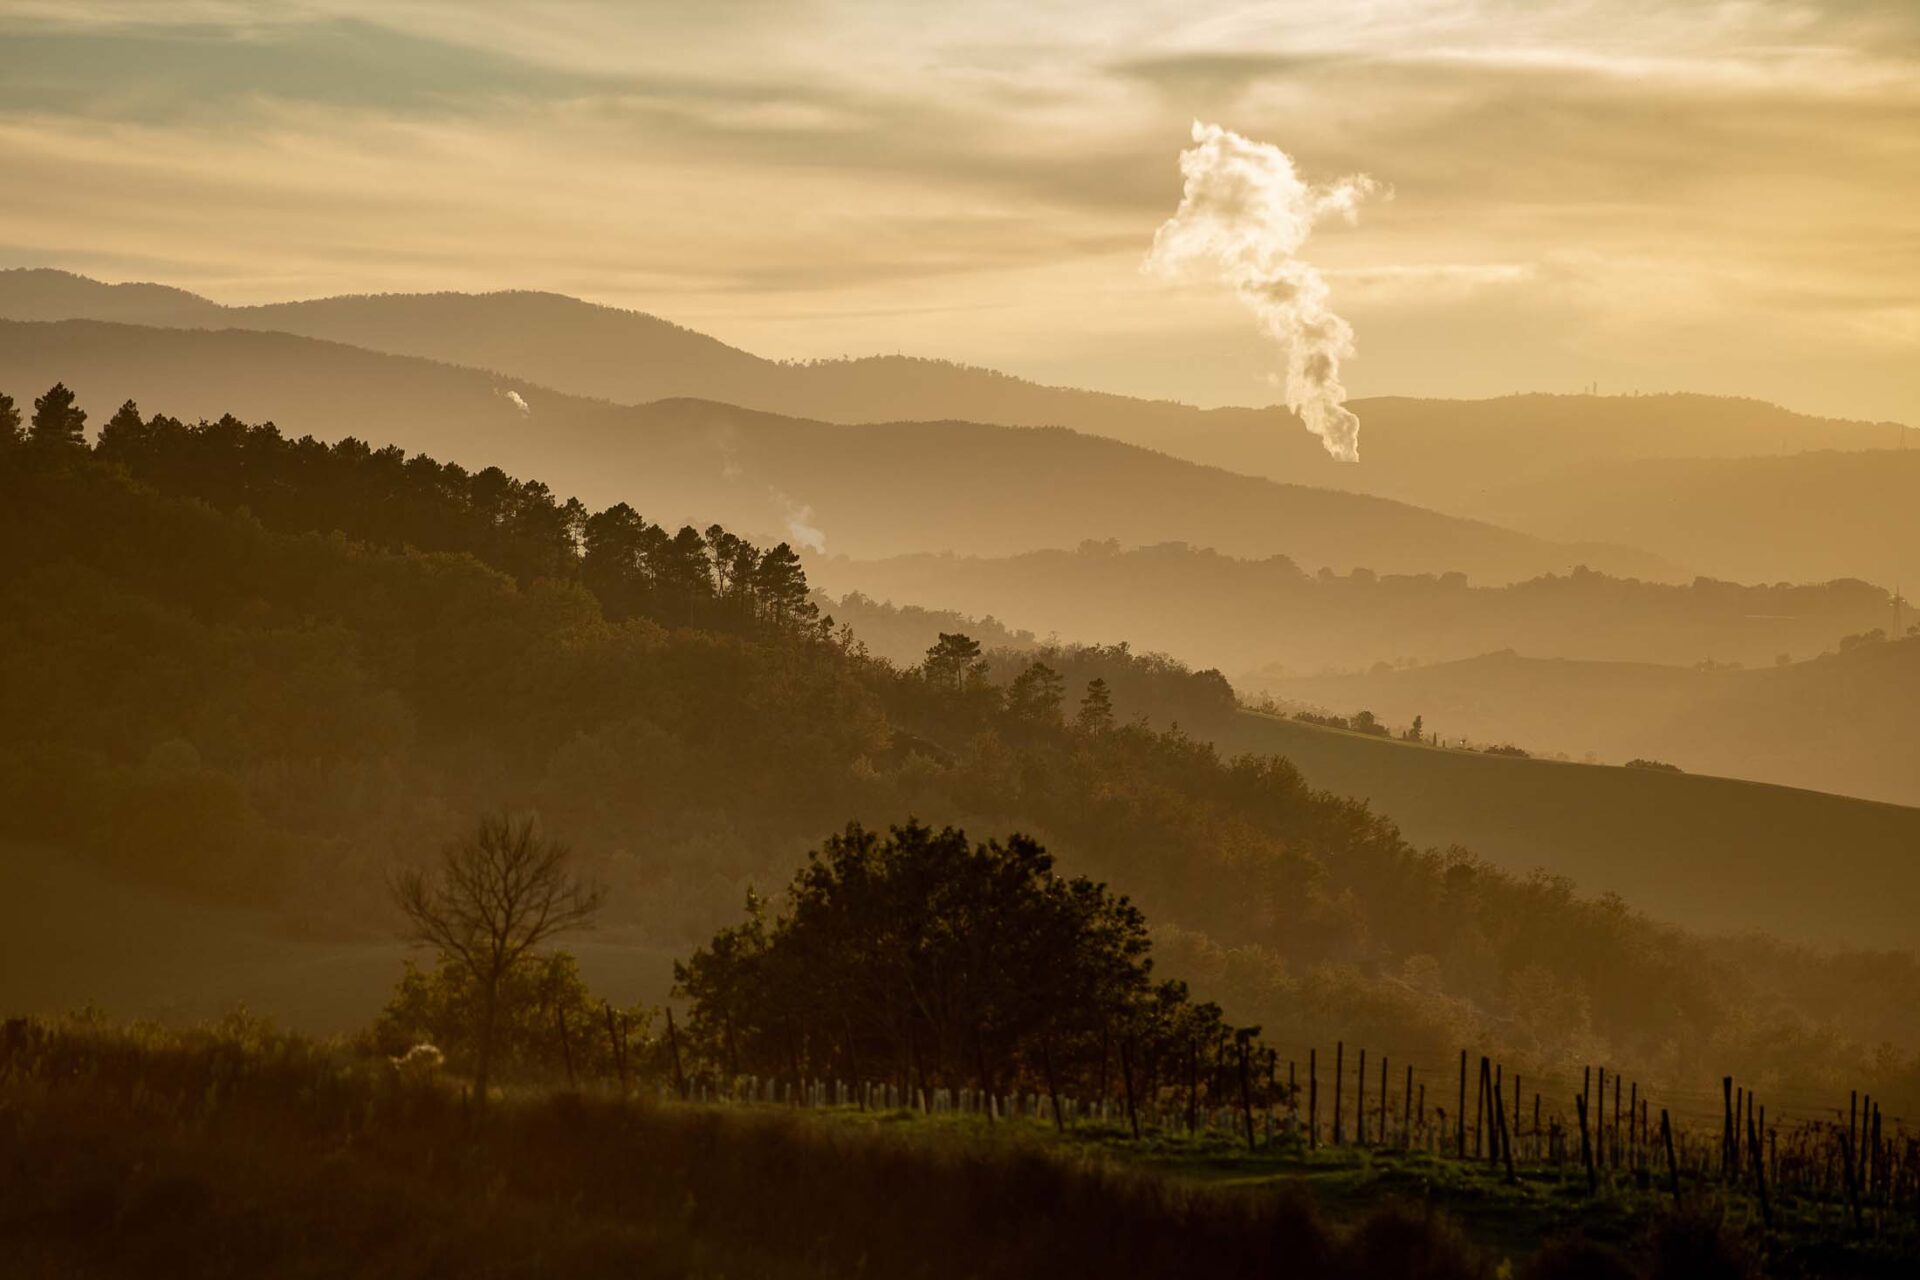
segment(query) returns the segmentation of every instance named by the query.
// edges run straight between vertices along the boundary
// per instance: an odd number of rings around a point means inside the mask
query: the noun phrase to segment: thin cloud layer
[[[548,287],[656,312],[775,356],[903,350],[1204,403],[1265,401],[1261,349],[1216,291],[1160,288],[1136,275],[1138,247],[1181,194],[1167,161],[1196,116],[1285,141],[1308,171],[1391,173],[1399,198],[1315,251],[1370,341],[1353,390],[1475,394],[1590,382],[1743,391],[1825,411],[1920,419],[1920,258],[1909,215],[1920,189],[1920,10],[1864,3],[1722,5],[1623,0],[1539,4],[1414,0],[1378,5],[973,5],[963,14],[892,2],[454,4],[341,0],[173,4],[0,2],[0,32],[13,56],[0,84],[0,159],[9,173],[0,240],[8,259],[181,284],[233,301],[377,289]]]

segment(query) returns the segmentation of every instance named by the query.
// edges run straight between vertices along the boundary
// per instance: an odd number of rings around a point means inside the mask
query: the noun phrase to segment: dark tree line
[[[76,406],[74,394],[62,383],[56,383],[46,394],[36,399],[32,416],[24,425],[21,412],[11,396],[0,394],[0,454],[16,449],[29,448],[46,454],[85,449],[84,427],[87,414]]]
[[[854,823],[824,843],[792,881],[784,911],[770,919],[765,901],[750,896],[744,922],[721,930],[675,970],[677,993],[691,1001],[690,1044],[717,1074],[801,1079],[830,1074],[847,1080],[896,1080],[906,1092],[969,1088],[997,1096],[1011,1091],[1146,1102],[1169,1087],[1213,1106],[1237,1096],[1241,1052],[1264,1064],[1257,1027],[1233,1028],[1216,1005],[1192,1000],[1184,982],[1154,980],[1146,918],[1129,900],[1085,876],[1061,877],[1045,847],[1023,835],[976,844],[952,826],[939,830],[911,821],[883,835]]]
[[[168,492],[193,496],[221,510],[247,509],[271,531],[339,531],[353,540],[386,550],[463,551],[527,584],[542,578],[576,578],[595,593],[607,615],[728,632],[773,630],[823,635],[832,627],[812,602],[798,555],[785,542],[764,550],[717,525],[673,531],[647,521],[624,503],[593,514],[576,498],[560,499],[542,482],[516,479],[494,466],[475,471],[391,446],[376,449],[350,436],[330,446],[309,436],[289,440],[273,423],[249,424],[229,415],[192,424],[160,413],[147,417],[129,400],[102,427],[92,455]],[[27,448],[44,455],[85,452],[84,414],[65,385],[57,385],[36,401],[31,424],[23,433],[12,399],[0,396],[0,448]]]

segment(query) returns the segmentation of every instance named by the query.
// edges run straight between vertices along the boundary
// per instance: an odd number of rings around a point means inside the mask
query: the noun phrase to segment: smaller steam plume
[[[796,503],[778,490],[772,490],[773,495],[784,509],[786,527],[791,542],[795,545],[818,554],[826,554],[826,535],[816,524],[813,510],[811,505]]]
[[[530,415],[530,406],[523,396],[515,390],[509,389],[497,389],[498,393],[506,399],[524,416]]]
[[[1221,127],[1196,121],[1191,129],[1195,145],[1179,156],[1185,183],[1179,211],[1158,229],[1145,268],[1165,276],[1213,272],[1256,315],[1263,330],[1288,348],[1287,403],[1336,458],[1357,462],[1359,420],[1345,405],[1346,391],[1340,380],[1340,361],[1355,353],[1352,325],[1329,308],[1330,289],[1318,269],[1296,257],[1316,223],[1334,214],[1352,221],[1359,202],[1379,188],[1369,176],[1353,175],[1326,186],[1309,186],[1299,175],[1291,157],[1277,147],[1256,142]]]

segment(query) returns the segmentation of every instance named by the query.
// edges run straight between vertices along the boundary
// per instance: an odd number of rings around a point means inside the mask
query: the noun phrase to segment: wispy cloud
[[[160,276],[235,301],[360,289],[524,286],[562,289],[661,312],[779,356],[904,349],[1208,400],[1265,399],[1248,350],[1212,340],[1231,324],[1220,299],[1148,289],[1134,275],[1137,247],[1180,194],[1166,159],[1198,115],[1252,136],[1283,137],[1308,171],[1390,173],[1400,197],[1327,245],[1324,268],[1370,337],[1351,374],[1355,390],[1493,390],[1513,375],[1510,349],[1437,364],[1396,333],[1508,332],[1505,315],[1548,315],[1561,348],[1629,352],[1680,380],[1755,379],[1751,391],[1793,399],[1804,371],[1845,346],[1867,365],[1820,408],[1920,418],[1913,353],[1895,351],[1920,311],[1920,263],[1909,212],[1920,197],[1920,6],[1806,0],[1383,0],[1365,5],[985,0],[953,11],[888,0],[566,2],[0,0],[0,161],[9,176],[0,237],[19,257],[125,277]],[[1194,358],[1141,362],[1154,343]]]

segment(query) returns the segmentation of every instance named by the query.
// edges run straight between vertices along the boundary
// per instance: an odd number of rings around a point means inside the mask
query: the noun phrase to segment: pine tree
[[[1113,709],[1108,685],[1103,678],[1096,677],[1088,683],[1076,720],[1077,727],[1081,732],[1094,733],[1107,731],[1113,727]]]
[[[4,394],[0,394],[0,450],[24,443],[24,436],[21,430],[21,415],[12,397]]]
[[[1023,723],[1058,726],[1063,693],[1063,680],[1058,673],[1043,663],[1035,661],[1013,680],[1007,691],[1007,711],[1012,718]]]
[[[124,455],[134,449],[146,433],[146,426],[136,402],[129,398],[101,428],[98,443],[100,454],[105,457]]]
[[[984,677],[988,666],[981,655],[981,643],[962,633],[939,633],[937,642],[927,650],[921,671],[930,684],[958,694]]]
[[[29,437],[31,443],[37,447],[52,449],[82,448],[85,444],[84,429],[87,414],[76,406],[74,394],[62,383],[57,383],[36,401]]]
[[[764,618],[780,627],[802,628],[816,620],[818,609],[809,598],[808,582],[798,556],[787,543],[782,542],[764,554],[755,570],[755,593]]]

